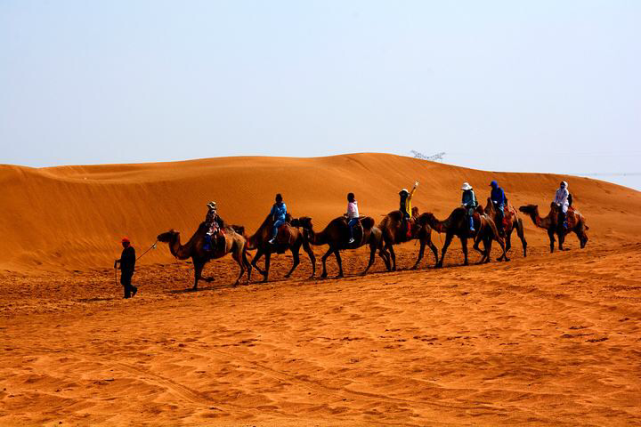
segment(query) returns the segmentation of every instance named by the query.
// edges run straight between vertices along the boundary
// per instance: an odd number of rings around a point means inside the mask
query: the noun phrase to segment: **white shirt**
[[[349,202],[347,208],[347,215],[349,219],[359,218],[359,212],[357,204],[357,200],[353,202]]]
[[[569,192],[566,188],[559,188],[556,192],[554,203],[558,204],[561,206],[564,213],[567,212],[569,204],[568,200]]]

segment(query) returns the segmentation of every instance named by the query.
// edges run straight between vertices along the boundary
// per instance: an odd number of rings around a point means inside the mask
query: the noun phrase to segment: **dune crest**
[[[311,215],[317,224],[323,224],[344,212],[346,192],[356,192],[362,213],[376,218],[398,207],[398,189],[411,185],[415,179],[421,182],[413,204],[423,210],[444,216],[460,202],[460,183],[468,180],[475,188],[480,202],[484,203],[489,192],[488,183],[496,178],[504,188],[513,204],[535,203],[545,213],[560,179],[568,180],[576,203],[587,217],[592,240],[637,241],[641,231],[641,192],[593,179],[547,174],[496,173],[468,169],[393,155],[365,153],[318,158],[236,157],[165,163],[58,167],[38,169],[6,165],[0,166],[0,183],[3,189],[0,201],[1,269],[23,272],[44,271],[60,271],[108,267],[118,252],[118,240],[127,234],[141,251],[153,243],[158,233],[173,228],[190,236],[205,214],[206,201],[216,200],[220,207],[220,214],[229,223],[245,225],[250,231],[256,228],[270,209],[275,193],[281,192],[293,215]],[[528,239],[543,242],[543,234],[526,219]],[[165,261],[171,258],[167,251],[158,250],[149,255],[146,261]]]

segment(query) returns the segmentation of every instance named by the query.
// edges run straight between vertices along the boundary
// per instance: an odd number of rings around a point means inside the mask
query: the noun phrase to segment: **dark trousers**
[[[504,227],[503,221],[505,216],[504,211],[504,206],[500,205],[495,207],[497,208],[496,212],[497,216],[497,221],[496,225],[499,231],[502,231]]]
[[[133,272],[121,272],[121,276],[120,281],[124,288],[124,298],[129,298],[131,297],[131,293],[137,291],[137,288],[131,284],[132,276],[133,276]]]

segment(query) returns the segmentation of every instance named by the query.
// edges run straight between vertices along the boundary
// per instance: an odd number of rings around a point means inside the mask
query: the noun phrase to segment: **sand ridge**
[[[277,191],[283,194],[290,211],[297,216],[311,216],[318,227],[345,212],[345,195],[351,191],[356,193],[362,213],[378,219],[398,206],[398,191],[417,180],[421,182],[413,204],[444,218],[460,203],[460,184],[467,180],[475,187],[479,201],[484,204],[489,192],[489,180],[498,179],[513,204],[535,203],[541,205],[541,214],[545,215],[560,179],[568,180],[578,208],[588,219],[591,238],[627,241],[641,234],[641,193],[627,188],[591,179],[545,174],[494,173],[468,169],[387,154],[354,154],[320,158],[285,158],[253,157],[218,158],[182,162],[129,165],[74,166],[37,169],[14,166],[0,166],[0,183],[3,189],[0,201],[0,232],[4,236],[0,243],[0,268],[15,271],[70,271],[109,266],[117,252],[119,237],[128,234],[138,249],[144,249],[153,243],[157,234],[172,228],[190,236],[205,214],[207,201],[214,199],[219,203],[221,216],[229,223],[245,225],[248,231],[255,230],[268,212]],[[171,258],[166,252],[156,251],[147,257],[150,262],[168,262]],[[528,238],[542,239],[540,230],[535,231],[530,221],[526,221]]]

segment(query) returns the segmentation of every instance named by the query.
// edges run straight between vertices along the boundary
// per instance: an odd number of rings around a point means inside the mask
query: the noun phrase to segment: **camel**
[[[327,278],[326,262],[327,258],[333,253],[336,258],[339,269],[338,278],[344,277],[340,252],[342,250],[347,250],[356,249],[367,244],[370,248],[370,256],[368,265],[360,275],[365,275],[374,263],[376,251],[379,250],[379,255],[384,261],[388,271],[391,271],[389,254],[383,246],[383,242],[382,231],[376,226],[373,218],[369,217],[362,217],[360,221],[361,226],[355,226],[354,232],[355,242],[351,244],[348,243],[349,237],[349,230],[346,217],[342,216],[333,220],[327,225],[323,231],[315,233],[313,229],[312,218],[308,217],[302,217],[297,220],[303,230],[307,241],[314,245],[329,245],[328,251],[323,255],[322,260],[323,270],[320,278]]]
[[[459,237],[465,258],[464,265],[469,265],[468,259],[467,242],[467,238],[475,238],[475,243],[473,248],[481,253],[482,257],[479,264],[489,262],[491,252],[492,240],[496,240],[499,244],[503,252],[499,260],[510,261],[506,254],[504,241],[499,235],[495,225],[491,218],[481,213],[479,208],[474,216],[474,221],[476,232],[475,236],[470,234],[469,223],[465,208],[460,207],[453,210],[449,217],[444,221],[440,221],[431,213],[425,213],[419,216],[417,222],[421,225],[427,224],[439,233],[446,233],[446,238],[439,261],[437,263],[437,267],[442,267],[446,252],[454,236]],[[483,240],[485,250],[482,252],[478,246]]]
[[[244,237],[236,232],[232,226],[226,227],[222,230],[225,238],[225,245],[223,250],[214,249],[213,251],[206,251],[203,249],[204,243],[204,238],[208,228],[205,222],[203,222],[188,242],[184,245],[181,244],[179,232],[172,229],[157,236],[158,241],[168,243],[171,254],[178,259],[183,260],[191,258],[194,266],[194,281],[193,290],[198,290],[198,283],[200,279],[210,282],[213,280],[211,277],[205,278],[201,276],[204,265],[211,260],[221,258],[230,253],[240,268],[240,273],[234,285],[237,286],[247,267],[247,282],[251,277],[251,266],[248,261],[246,255],[246,241]]]
[[[259,273],[263,275],[263,282],[267,282],[269,273],[271,254],[276,253],[282,254],[287,250],[291,251],[293,258],[293,264],[290,270],[285,276],[288,279],[300,263],[299,251],[302,246],[305,251],[308,255],[312,266],[312,273],[310,278],[314,278],[316,269],[315,260],[315,256],[308,242],[304,239],[302,234],[298,228],[292,224],[292,217],[288,213],[286,225],[281,226],[276,240],[276,244],[269,244],[272,232],[273,220],[270,214],[264,221],[255,233],[251,236],[247,237],[247,250],[257,250],[256,254],[250,263]],[[263,256],[265,256],[265,260],[264,271],[258,267],[257,262]]]
[[[563,245],[566,235],[572,232],[576,234],[580,242],[580,247],[583,248],[586,246],[588,239],[586,232],[589,228],[586,223],[585,217],[577,210],[570,208],[568,211],[568,228],[566,229],[559,222],[559,218],[560,208],[552,201],[550,213],[544,219],[539,216],[538,205],[526,205],[519,208],[520,211],[530,216],[536,226],[547,230],[550,241],[550,252],[554,253],[555,233],[558,237],[559,250],[564,251]]]
[[[432,229],[427,223],[422,226],[415,225],[409,238],[402,226],[402,212],[399,210],[395,210],[386,215],[377,227],[383,232],[384,247],[389,251],[391,259],[391,267],[392,271],[396,271],[396,260],[394,248],[393,246],[402,243],[415,239],[419,239],[420,247],[418,258],[412,269],[417,269],[424,255],[425,247],[428,246],[434,254],[437,264],[438,262],[438,251],[435,245],[432,243],[431,236]],[[415,218],[418,214],[418,207],[414,207],[411,212]]]
[[[505,235],[506,252],[509,252],[511,248],[511,235],[515,228],[521,241],[523,249],[523,256],[527,257],[527,242],[524,236],[524,231],[523,220],[519,218],[516,209],[510,203],[506,203],[504,210],[504,226],[503,228]],[[486,207],[484,209],[484,213],[490,217],[496,224],[497,218],[497,211],[490,197],[488,198]]]

